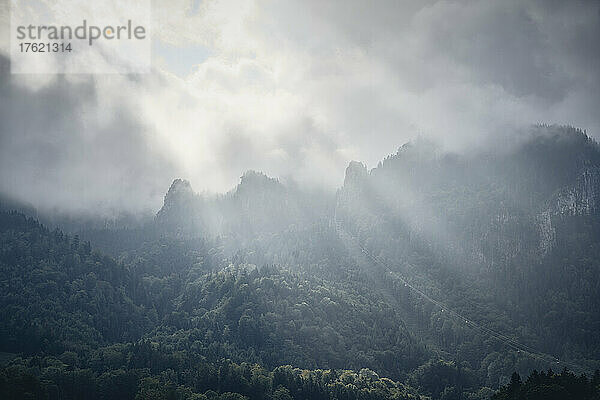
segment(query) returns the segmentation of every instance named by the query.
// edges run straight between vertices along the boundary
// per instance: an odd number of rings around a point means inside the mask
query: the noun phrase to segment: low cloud
[[[117,97],[100,108],[98,83],[89,78],[77,83],[60,77],[39,88],[32,88],[9,75],[8,59],[1,57],[0,102],[0,192],[31,203],[40,208],[80,212],[91,211],[105,214],[124,211],[135,212],[154,208],[175,172],[171,163],[157,146],[153,146],[149,138],[150,128],[136,117],[135,111]]]
[[[13,77],[7,72],[5,60],[1,77],[0,188],[31,202],[60,207],[145,209],[158,207],[171,178],[189,178],[196,190],[225,191],[233,187],[245,169],[259,169],[271,175],[290,178],[308,184],[334,188],[342,183],[345,165],[353,158],[371,165],[416,136],[425,136],[456,152],[508,143],[521,128],[537,122],[570,124],[587,129],[592,136],[600,136],[600,117],[596,111],[600,102],[600,19],[599,2],[586,1],[383,1],[373,2],[267,1],[182,1],[154,3],[154,38],[164,46],[199,49],[196,62],[192,50],[184,52],[190,67],[163,59],[177,53],[158,54],[153,74],[132,76]],[[178,65],[177,71],[170,71],[168,65]]]

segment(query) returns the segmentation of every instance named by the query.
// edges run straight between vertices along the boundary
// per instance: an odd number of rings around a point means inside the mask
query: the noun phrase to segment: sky
[[[189,179],[197,192],[226,192],[234,187],[245,170],[253,169],[281,179],[333,190],[341,185],[348,161],[359,160],[371,167],[406,142],[424,136],[449,151],[464,152],[506,146],[523,128],[536,123],[569,124],[586,130],[591,137],[600,138],[600,1],[364,1],[258,0],[252,1],[156,0],[152,1],[152,69],[148,74],[113,74],[15,75],[10,73],[9,39],[9,8],[6,0],[0,3],[0,192],[42,208],[107,213],[122,210],[129,212],[157,210],[173,178]]]

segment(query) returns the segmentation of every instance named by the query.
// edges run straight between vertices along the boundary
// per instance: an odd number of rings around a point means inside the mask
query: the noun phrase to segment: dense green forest
[[[492,154],[452,155],[422,140],[404,146],[370,171],[359,162],[350,163],[343,186],[334,195],[312,191],[251,171],[243,175],[239,185],[226,195],[198,195],[185,180],[175,180],[155,218],[111,227],[37,215],[35,219],[6,205],[0,215],[0,398],[97,399],[387,399],[392,398],[477,399],[598,398],[600,342],[600,148],[583,131],[568,127],[538,126],[527,140]]]
[[[137,264],[124,265],[91,250],[89,243],[46,228],[21,214],[4,212],[0,214],[2,232],[2,349],[8,365],[2,371],[0,383],[6,398],[218,398],[226,399],[248,398],[418,398],[415,390],[359,366],[370,364],[379,365],[381,370],[398,371],[400,367],[416,366],[423,357],[423,350],[411,340],[406,331],[396,329],[399,321],[392,310],[382,305],[368,293],[357,293],[346,287],[329,285],[274,268],[228,268],[219,272],[208,271],[200,258],[181,278],[181,272],[156,271],[153,264],[139,257]],[[179,247],[161,243],[147,248],[147,256],[171,266],[169,257],[180,258]],[[284,366],[285,361],[316,368],[311,370]],[[356,372],[344,368],[356,365]],[[329,364],[331,369],[315,369]]]
[[[539,372],[535,369],[523,383],[518,373],[513,373],[510,383],[500,389],[497,393],[492,396],[492,400],[519,400],[523,399],[534,400],[590,400],[600,398],[600,373],[597,371],[590,380],[585,376],[577,376],[564,369],[560,374],[556,374],[551,370]]]
[[[562,127],[539,127],[528,142],[506,154],[486,154],[460,159],[437,154],[430,143],[419,143],[405,146],[383,162],[367,176],[359,173],[342,190],[340,214],[346,226],[371,253],[385,261],[393,271],[412,280],[447,303],[505,333],[519,331],[520,340],[557,358],[571,358],[596,369],[600,353],[600,319],[597,311],[600,307],[599,220],[600,152],[596,143],[580,130]],[[461,336],[460,327],[454,325],[450,330]],[[422,308],[420,298],[414,307]]]

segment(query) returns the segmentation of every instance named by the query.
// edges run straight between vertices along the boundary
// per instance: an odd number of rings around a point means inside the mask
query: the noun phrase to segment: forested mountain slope
[[[155,268],[155,264],[166,265],[186,247],[167,240],[146,244],[138,250],[137,256],[119,263],[92,250],[89,243],[48,229],[21,214],[0,212],[1,225],[2,345],[6,366],[0,373],[0,392],[3,398],[170,398],[269,399],[292,398],[417,398],[416,392],[409,387],[380,377],[365,365],[398,376],[409,371],[424,360],[424,351],[399,324],[397,316],[370,292],[359,293],[355,287],[308,279],[273,267],[230,266],[219,272],[206,271],[202,259],[212,259],[207,253],[190,265],[181,259],[178,270]],[[285,364],[324,369],[312,371],[280,366]],[[195,242],[196,256],[203,250]],[[355,365],[359,374],[346,370]]]
[[[76,236],[45,228],[34,220],[13,212],[0,212],[1,351],[5,351],[0,387],[10,399],[30,393],[39,398],[296,398],[408,398],[420,394],[443,399],[484,399],[510,380],[514,370],[526,377],[533,369],[564,368],[587,373],[600,366],[600,204],[600,149],[584,132],[570,127],[538,126],[522,140],[494,153],[449,154],[422,140],[405,145],[370,171],[359,162],[351,162],[338,193],[316,192],[249,170],[232,191],[223,195],[196,194],[187,180],[174,180],[153,222],[101,229],[102,224],[80,226]],[[515,398],[513,389],[503,388],[496,398]]]
[[[69,237],[58,231],[51,232],[34,220],[26,218],[21,214],[0,212],[0,321],[0,345],[3,351],[31,354],[42,352],[59,353],[63,351],[87,349],[111,342],[137,339],[152,326],[151,318],[126,295],[134,291],[136,284],[129,271],[109,258],[93,252],[89,243],[80,241],[78,237]]]
[[[597,144],[578,129],[552,126],[537,128],[525,142],[491,154],[478,154],[459,157],[441,153],[431,143],[419,142],[405,146],[370,171],[357,162],[348,167],[345,184],[337,195],[336,219],[374,255],[384,261],[389,268],[433,296],[482,324],[489,324],[509,337],[560,359],[598,360],[600,355],[600,300],[599,229],[600,217],[598,207],[600,152]],[[455,318],[444,329],[454,351],[460,353],[465,337],[465,323]],[[413,296],[415,311],[422,309],[422,297]],[[427,315],[435,316],[441,314],[438,306]]]
[[[486,384],[495,386],[509,378],[501,365],[511,365],[522,373],[563,362],[571,368],[590,369],[597,367],[600,320],[598,309],[600,278],[598,264],[598,207],[600,152],[597,144],[579,129],[558,126],[536,126],[520,140],[494,152],[474,152],[470,154],[448,154],[422,139],[406,145],[371,171],[356,161],[347,168],[344,184],[337,194],[334,207],[319,208],[313,219],[305,219],[292,211],[288,220],[232,203],[233,215],[254,214],[263,222],[254,224],[250,219],[237,218],[239,230],[254,229],[250,240],[236,240],[236,229],[221,231],[223,243],[239,261],[260,264],[275,263],[318,276],[331,276],[352,265],[368,275],[378,288],[403,301],[390,304],[401,316],[412,332],[440,350],[447,357],[466,361],[471,369],[478,370]],[[515,347],[454,317],[443,314],[443,309],[404,287],[405,280],[451,309],[519,344]],[[275,186],[288,197],[269,196],[268,209],[285,209],[285,205],[302,203],[282,184],[264,177],[270,190]],[[352,247],[369,252],[386,264],[387,272],[373,262],[359,262]],[[347,235],[342,241],[333,226],[340,226]],[[166,221],[157,217],[158,225]]]

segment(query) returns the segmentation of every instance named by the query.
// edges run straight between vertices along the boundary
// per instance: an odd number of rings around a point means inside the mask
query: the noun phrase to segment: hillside
[[[190,267],[171,273],[162,270],[144,269],[145,262],[127,266],[94,252],[88,243],[48,229],[21,214],[1,212],[1,226],[2,346],[7,355],[4,369],[0,370],[0,392],[3,398],[55,398],[58,392],[62,398],[181,398],[258,399],[305,398],[419,398],[415,390],[380,376],[363,366],[368,365],[397,374],[417,365],[423,354],[406,332],[397,329],[393,312],[368,293],[357,294],[351,287],[337,287],[326,282],[308,281],[295,274],[268,267],[261,269],[243,267],[212,273]],[[141,251],[147,258],[160,263],[157,253]],[[306,369],[294,369],[284,364],[293,364]],[[356,373],[347,368],[357,366]]]
[[[535,370],[564,369],[589,375],[600,366],[600,211],[600,147],[581,130],[557,126],[537,126],[519,142],[492,153],[450,154],[421,139],[407,144],[370,170],[360,162],[350,162],[338,193],[318,192],[253,171],[246,172],[232,191],[221,195],[197,194],[186,180],[174,179],[154,220],[102,229],[102,224],[81,225],[69,235],[16,212],[0,212],[1,350],[5,353],[0,381],[0,393],[6,397],[63,398],[217,398],[311,399],[382,398],[488,399],[497,390],[496,398],[514,398],[514,372],[526,377]],[[559,382],[547,376],[525,384],[522,393]],[[584,381],[565,372],[558,385],[568,386],[572,380]]]

